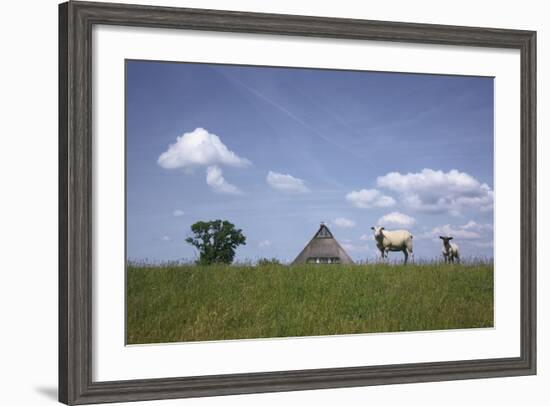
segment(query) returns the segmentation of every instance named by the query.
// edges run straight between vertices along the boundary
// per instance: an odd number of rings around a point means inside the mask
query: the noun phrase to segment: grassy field
[[[223,266],[165,265],[161,266],[129,265],[127,269],[127,344],[270,337],[309,336],[322,335],[489,327],[493,326],[493,266],[488,264],[448,265],[434,263],[428,264],[401,266],[378,264],[364,265],[242,266]]]

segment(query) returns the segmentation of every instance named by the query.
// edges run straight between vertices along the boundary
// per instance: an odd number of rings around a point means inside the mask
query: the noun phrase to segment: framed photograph
[[[528,31],[68,1],[59,7],[59,400],[68,405],[525,375],[536,374],[536,32]]]

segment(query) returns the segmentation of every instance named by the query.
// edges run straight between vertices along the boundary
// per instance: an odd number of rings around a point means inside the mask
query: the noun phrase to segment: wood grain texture
[[[59,292],[58,305],[59,314],[58,321],[58,329],[59,333],[58,346],[58,392],[60,401],[68,402],[67,392],[69,376],[68,351],[69,340],[68,335],[68,276],[68,208],[67,204],[68,190],[67,178],[68,174],[68,167],[67,163],[68,153],[68,82],[67,78],[68,58],[68,49],[67,44],[68,38],[67,3],[59,6],[59,53],[58,57],[59,69],[58,75],[59,83],[58,112],[59,129],[58,144],[59,191],[58,210],[58,264],[59,269],[58,288]]]
[[[60,4],[59,14],[59,299],[59,401],[68,404],[79,404],[192,397],[419,382],[526,375],[536,373],[536,57],[536,32],[527,31],[327,18],[223,11],[78,2]],[[521,356],[513,358],[324,369],[124,381],[92,382],[92,239],[92,167],[91,32],[94,24],[202,30],[401,42],[519,49],[521,54],[521,333]]]

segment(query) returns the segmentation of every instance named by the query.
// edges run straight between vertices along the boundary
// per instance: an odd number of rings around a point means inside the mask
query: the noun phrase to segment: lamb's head
[[[375,239],[382,239],[383,237],[383,233],[384,227],[378,226],[374,226],[370,228],[373,230],[374,230],[374,235]]]
[[[454,239],[452,238],[454,237],[443,236],[439,236],[439,238],[443,240],[444,245],[448,245],[450,240]]]

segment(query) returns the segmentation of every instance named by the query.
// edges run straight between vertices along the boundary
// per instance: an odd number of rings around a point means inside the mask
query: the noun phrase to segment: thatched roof
[[[308,263],[334,263],[353,264],[353,261],[336,240],[328,228],[323,222],[321,224],[319,229],[311,240],[304,248],[292,263],[293,264]]]

